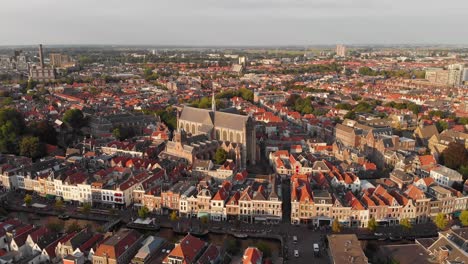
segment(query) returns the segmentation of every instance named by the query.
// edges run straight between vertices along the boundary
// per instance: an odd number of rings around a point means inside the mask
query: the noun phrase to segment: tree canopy
[[[45,145],[40,142],[38,137],[26,136],[21,139],[19,146],[20,150],[20,155],[21,155],[32,158],[32,159],[36,159],[45,155]]]
[[[400,224],[404,229],[408,230],[412,228],[412,225],[408,218],[404,218],[400,220]]]
[[[375,217],[374,219],[373,217],[369,219],[368,224],[368,229],[372,231],[375,231],[377,227],[377,223],[375,219]]]
[[[448,223],[448,221],[445,214],[441,213],[438,213],[434,221],[435,225],[440,229],[445,229]]]
[[[442,163],[446,166],[452,169],[457,170],[462,174],[465,181],[468,177],[468,151],[463,144],[456,142],[451,142],[446,149],[442,152],[441,159]]]
[[[84,116],[82,111],[78,109],[70,109],[66,111],[63,116],[63,121],[75,129],[78,129],[84,126],[85,125],[85,121]]]
[[[138,211],[138,215],[139,217],[144,219],[145,218],[149,215],[149,209],[145,206],[141,207]]]
[[[0,110],[0,152],[5,153],[18,153],[18,141],[20,137],[25,131],[25,125],[23,117],[19,112],[14,109],[4,108]]]
[[[286,103],[288,106],[292,107],[292,109],[303,114],[311,114],[314,112],[314,108],[312,105],[312,99],[311,97],[303,98],[297,94],[292,94],[288,99]]]
[[[220,165],[225,163],[227,158],[228,154],[224,149],[220,148],[218,148],[215,154],[214,159],[216,164]]]
[[[341,231],[341,225],[338,220],[338,219],[335,218],[332,224],[332,231],[336,233],[342,232]]]
[[[463,210],[460,215],[459,218],[459,219],[461,223],[464,227],[468,226],[468,210]]]

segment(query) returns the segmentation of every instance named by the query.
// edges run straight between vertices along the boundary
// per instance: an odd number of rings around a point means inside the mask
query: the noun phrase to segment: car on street
[[[316,256],[316,257],[320,255],[320,249],[318,243],[314,243],[313,246],[314,256]]]
[[[297,236],[293,236],[293,243],[297,244],[298,241]]]
[[[294,250],[294,255],[295,257],[299,257],[299,251],[298,250]]]

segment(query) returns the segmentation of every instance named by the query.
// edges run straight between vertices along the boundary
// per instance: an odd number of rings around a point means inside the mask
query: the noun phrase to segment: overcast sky
[[[468,44],[468,0],[259,0],[0,0],[0,45],[47,44],[134,44],[157,45],[186,45],[190,46],[209,45],[305,45],[342,43],[349,44]]]

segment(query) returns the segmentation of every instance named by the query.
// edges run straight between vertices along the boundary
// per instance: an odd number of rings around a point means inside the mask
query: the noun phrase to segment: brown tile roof
[[[202,251],[206,244],[205,242],[198,238],[188,234],[180,241],[164,260],[163,263],[168,263],[168,259],[171,257],[176,257],[174,258],[182,259],[182,264],[188,264],[194,262],[198,254]]]

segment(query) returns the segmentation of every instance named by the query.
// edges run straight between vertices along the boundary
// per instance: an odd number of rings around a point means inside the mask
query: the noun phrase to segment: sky
[[[0,0],[0,45],[66,44],[71,45],[88,44],[143,45],[226,46],[240,46],[249,45],[260,46],[341,44],[468,44],[468,0],[271,0]]]

